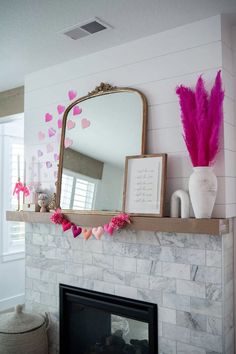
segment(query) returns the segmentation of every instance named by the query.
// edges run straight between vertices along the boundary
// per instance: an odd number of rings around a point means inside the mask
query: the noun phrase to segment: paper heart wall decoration
[[[62,225],[63,230],[64,232],[68,230],[72,227],[73,224],[69,221],[67,220],[63,220]]]
[[[56,153],[54,153],[54,161],[58,161],[59,159],[59,155]]]
[[[37,153],[38,157],[42,157],[43,156],[43,152],[40,150],[38,150]]]
[[[62,127],[62,119],[58,119],[57,124],[59,129],[63,128]]]
[[[92,233],[98,241],[99,240],[100,240],[102,235],[104,234],[104,230],[103,227],[99,226],[100,227],[96,227],[92,228]]]
[[[88,229],[84,228],[83,231],[83,235],[85,240],[87,240],[91,237],[92,233],[92,229]]]
[[[69,99],[72,100],[77,96],[77,92],[74,90],[69,90],[68,95]]]
[[[88,119],[84,118],[81,120],[81,125],[83,129],[85,129],[89,127],[91,123]]]
[[[65,138],[64,144],[65,148],[66,148],[70,147],[73,143],[73,140],[69,138]]]
[[[48,129],[48,135],[50,138],[54,136],[56,134],[56,130],[55,129],[51,127],[51,128]]]
[[[40,131],[39,133],[38,131],[38,139],[41,141],[45,139],[45,134],[44,133]]]
[[[50,113],[46,113],[45,116],[45,122],[48,122],[52,121],[53,117]]]
[[[52,144],[47,144],[47,148],[45,149],[47,149],[47,153],[49,153],[53,152],[54,148]]]
[[[57,107],[57,111],[59,115],[62,114],[65,110],[65,106],[59,104]]]
[[[71,120],[68,120],[67,125],[67,129],[70,130],[74,128],[76,124],[76,123]]]
[[[52,166],[52,163],[49,161],[46,162],[46,167],[49,168],[53,167]]]
[[[75,225],[73,225],[72,228],[73,237],[75,238],[79,236],[81,234],[82,230],[82,229],[79,225],[78,227]]]
[[[81,114],[82,110],[83,109],[78,106],[74,106],[73,109],[73,114],[74,116],[77,115]]]

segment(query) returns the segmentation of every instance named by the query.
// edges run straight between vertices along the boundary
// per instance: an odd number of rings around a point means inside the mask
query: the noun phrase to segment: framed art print
[[[163,215],[166,180],[167,156],[166,154],[154,154],[150,155],[130,156],[126,157],[125,170],[124,196],[123,201],[123,211],[129,214],[154,216],[162,217]]]

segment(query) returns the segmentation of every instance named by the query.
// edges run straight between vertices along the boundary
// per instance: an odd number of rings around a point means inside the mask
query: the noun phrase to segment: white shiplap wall
[[[37,132],[45,127],[43,117],[46,112],[56,113],[57,104],[68,104],[66,94],[69,89],[77,89],[79,97],[85,94],[103,81],[119,86],[128,86],[137,88],[144,92],[148,99],[149,107],[148,140],[147,153],[168,153],[168,172],[167,205],[172,192],[178,188],[187,189],[188,179],[191,172],[191,165],[182,136],[178,101],[175,92],[175,87],[179,84],[194,85],[199,74],[203,74],[208,86],[212,85],[217,70],[222,67],[222,52],[224,57],[223,63],[226,67],[223,71],[223,76],[226,94],[225,105],[224,141],[217,159],[215,170],[218,177],[219,191],[213,216],[224,217],[228,213],[234,212],[234,208],[229,205],[234,204],[236,207],[236,192],[234,200],[230,192],[236,174],[235,161],[234,168],[229,160],[234,150],[235,136],[233,105],[233,80],[231,71],[232,65],[227,40],[222,38],[226,35],[227,31],[221,28],[221,16],[217,16],[196,22],[144,38],[119,46],[42,70],[27,76],[25,82],[25,112],[26,126],[25,137],[29,160],[31,152],[40,147],[37,137]],[[52,177],[42,177],[43,186],[47,187],[53,185]]]

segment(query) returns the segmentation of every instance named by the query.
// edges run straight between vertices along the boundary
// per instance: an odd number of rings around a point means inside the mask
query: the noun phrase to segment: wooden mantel
[[[132,223],[126,228],[130,229],[161,232],[178,233],[207,234],[212,235],[222,235],[229,232],[229,219],[198,219],[192,218],[186,219],[165,217],[165,218],[137,216],[133,216],[131,219]],[[78,225],[95,227],[101,225],[103,225],[109,221],[114,214],[105,215],[93,214],[84,214],[70,212],[66,213],[63,213],[69,220]],[[19,212],[15,211],[6,211],[6,221],[14,221],[30,223],[51,223],[50,219],[51,213],[45,213],[22,211]]]

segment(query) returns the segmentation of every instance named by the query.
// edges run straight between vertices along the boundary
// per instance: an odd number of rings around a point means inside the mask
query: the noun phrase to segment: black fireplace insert
[[[158,350],[157,309],[157,305],[150,303],[93,291],[60,284],[60,354],[157,354]]]

